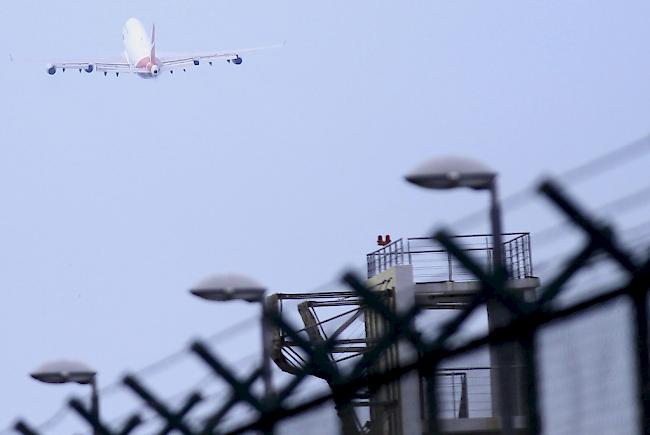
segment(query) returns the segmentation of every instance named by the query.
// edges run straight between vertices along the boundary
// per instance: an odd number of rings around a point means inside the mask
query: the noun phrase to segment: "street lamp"
[[[190,293],[205,300],[221,302],[225,301],[238,300],[245,301],[251,303],[259,303],[261,308],[262,364],[262,375],[267,399],[273,394],[273,389],[271,376],[270,355],[270,330],[266,313],[265,295],[266,290],[263,286],[252,279],[246,276],[238,274],[219,274],[207,277],[195,285],[190,289]]]
[[[96,371],[83,363],[77,361],[63,360],[56,360],[44,364],[32,372],[30,376],[38,381],[50,384],[75,383],[91,386],[91,414],[97,419],[99,419],[99,401],[96,382]]]
[[[489,191],[490,197],[490,215],[493,251],[492,266],[493,272],[500,283],[504,282],[507,276],[504,267],[502,236],[501,214],[496,181],[497,173],[487,166],[477,160],[454,156],[446,156],[432,159],[425,161],[404,177],[407,181],[420,187],[443,190],[461,187]],[[500,410],[503,422],[503,434],[513,434],[514,396],[514,389],[508,380],[506,370],[515,365],[515,351],[512,346],[502,345],[493,349],[493,358],[501,367],[496,370],[498,387],[501,397],[502,405]],[[507,322],[509,318],[508,314],[491,301],[488,301],[488,318],[496,324]]]

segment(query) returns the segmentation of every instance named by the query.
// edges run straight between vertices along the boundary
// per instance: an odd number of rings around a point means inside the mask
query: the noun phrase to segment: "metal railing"
[[[435,371],[438,413],[439,418],[450,419],[493,417],[491,382],[491,369],[487,367],[461,367],[457,368],[442,368]],[[427,406],[426,388],[427,378],[421,376],[421,393],[422,415],[426,416],[425,410]]]
[[[459,261],[432,238],[422,237],[416,237],[397,240],[367,255],[367,265],[368,279],[397,265],[413,265],[414,282],[472,281],[476,279]],[[505,233],[503,236],[504,264],[509,274],[512,279],[521,279],[533,276],[533,270],[530,237],[530,233]],[[487,270],[491,270],[493,251],[491,235],[459,235],[452,238],[475,261]]]
[[[475,367],[473,368],[451,368],[439,369],[436,374],[437,378],[436,386],[438,393],[438,409],[440,418],[465,418],[492,417],[492,409],[490,373],[490,367]]]

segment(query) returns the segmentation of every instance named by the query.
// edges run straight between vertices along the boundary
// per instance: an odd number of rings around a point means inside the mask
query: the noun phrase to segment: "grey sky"
[[[427,156],[452,153],[477,157],[499,170],[504,194],[530,184],[540,173],[558,172],[648,133],[650,103],[649,2],[542,1],[352,2],[159,1],[47,2],[29,0],[0,3],[0,81],[2,85],[0,143],[0,286],[4,295],[0,310],[0,342],[3,358],[0,425],[8,424],[19,414],[37,423],[50,415],[73,388],[49,388],[31,381],[26,374],[42,362],[57,357],[77,357],[100,370],[100,383],[113,382],[124,370],[139,368],[186,343],[190,337],[212,333],[255,313],[247,306],[210,307],[189,297],[185,289],[208,273],[231,270],[249,273],[276,291],[305,291],[332,281],[345,265],[363,265],[377,234],[422,235],[436,222],[449,222],[484,205],[485,197],[471,193],[431,194],[405,185],[400,176]],[[286,47],[249,56],[239,68],[223,63],[156,80],[71,73],[48,76],[43,68],[47,60],[121,54],[121,25],[131,15],[156,26],[159,52],[247,47],[287,41]],[[637,171],[610,176],[604,185],[593,184],[577,191],[593,204],[600,204],[632,185],[647,185],[647,172]],[[545,218],[530,210],[507,216],[507,230],[532,230],[546,226]],[[226,345],[233,361],[257,346],[246,339]]]

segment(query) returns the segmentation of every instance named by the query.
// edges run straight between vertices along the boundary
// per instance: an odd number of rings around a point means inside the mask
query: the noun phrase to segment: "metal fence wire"
[[[326,403],[334,404],[341,434],[406,434],[409,422],[399,421],[399,403],[379,401],[382,391],[399,388],[399,383],[408,376],[419,375],[421,392],[422,434],[451,433],[449,419],[463,421],[465,430],[455,433],[477,433],[470,424],[478,419],[498,417],[485,433],[538,434],[564,426],[565,433],[650,433],[650,376],[647,291],[650,284],[650,257],[640,263],[627,253],[607,226],[594,220],[550,180],[540,184],[539,191],[585,235],[585,244],[562,267],[558,273],[538,288],[533,299],[525,299],[510,291],[507,278],[532,276],[529,234],[511,234],[504,245],[508,270],[490,270],[487,259],[492,249],[489,244],[482,247],[482,257],[475,255],[462,238],[453,237],[441,230],[425,242],[437,244],[451,260],[451,272],[441,273],[442,281],[467,275],[480,284],[477,294],[450,318],[433,338],[426,338],[415,329],[415,318],[421,310],[417,306],[398,311],[390,294],[370,288],[357,275],[345,274],[342,279],[367,316],[372,314],[383,320],[375,335],[343,369],[332,358],[340,344],[336,333],[321,337],[307,331],[294,329],[280,311],[267,309],[268,319],[300,355],[300,361],[292,367],[293,377],[274,393],[267,395],[253,386],[260,376],[260,368],[243,378],[202,342],[192,343],[191,352],[230,387],[230,396],[198,424],[186,417],[204,399],[198,392],[189,396],[181,406],[171,407],[137,377],[127,375],[122,382],[166,423],[158,433],[209,434],[273,433],[282,423],[309,412]],[[616,344],[628,335],[627,346],[617,350],[630,356],[626,372],[629,379],[606,379],[622,375],[606,368],[595,374],[603,382],[620,381],[634,390],[620,404],[628,408],[635,424],[621,425],[625,432],[566,425],[571,416],[557,419],[543,417],[552,410],[554,390],[571,388],[573,372],[570,366],[539,373],[538,364],[556,360],[545,349],[544,344],[567,333],[566,325],[586,319],[594,312],[622,305],[625,314],[617,319],[623,328],[609,339]],[[597,255],[607,257],[625,271],[626,279],[620,285],[574,303],[561,305],[554,303],[572,277],[584,268]],[[438,255],[431,249],[419,250],[416,239],[398,241],[368,256],[369,274],[374,275],[395,265],[417,265],[414,255]],[[507,321],[477,336],[459,340],[456,334],[478,309],[494,304],[507,314]],[[141,424],[142,418],[136,413],[119,427],[112,427],[92,414],[80,399],[71,399],[69,405],[94,433],[105,435],[130,434]],[[498,359],[488,367],[468,368],[444,366],[447,361],[486,347],[502,355],[516,355],[517,366],[508,366]],[[298,388],[312,375],[326,381],[328,389],[296,400]],[[392,366],[379,363],[400,343],[413,350],[411,359]],[[224,419],[233,408],[243,404],[256,412],[250,420],[224,426]],[[575,396],[608,395],[608,384],[600,384],[584,392],[574,391]],[[375,404],[368,422],[362,423],[355,413],[354,407]],[[24,434],[38,433],[26,421],[19,421],[14,428]],[[547,383],[549,376],[560,381]],[[576,360],[576,366],[587,362]]]

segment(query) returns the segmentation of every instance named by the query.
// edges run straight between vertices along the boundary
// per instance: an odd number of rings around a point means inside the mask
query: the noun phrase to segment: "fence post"
[[[435,373],[436,366],[431,366],[426,373],[426,403],[427,407],[426,411],[427,419],[427,435],[435,435],[439,434],[438,415],[438,410],[436,392],[436,385],[437,381]]]
[[[468,392],[467,377],[467,373],[462,373],[461,380],[461,393],[459,405],[459,411],[458,418],[469,418],[468,401],[469,401]]]
[[[529,435],[536,435],[541,433],[541,419],[539,413],[539,394],[537,378],[537,364],[536,341],[536,333],[532,331],[521,340],[521,346],[523,349],[523,360],[524,366],[522,369],[526,371],[525,391],[520,393],[525,394],[527,409],[527,423]]]
[[[637,363],[638,377],[637,381],[640,406],[640,423],[641,433],[645,435],[650,435],[650,368],[648,334],[649,330],[648,325],[648,314],[647,297],[646,288],[641,291],[637,291],[631,295],[634,306],[635,314],[635,330],[637,350]]]

